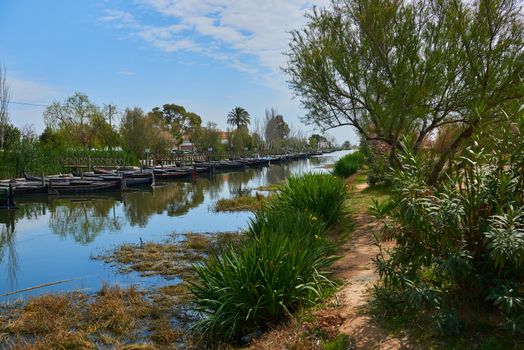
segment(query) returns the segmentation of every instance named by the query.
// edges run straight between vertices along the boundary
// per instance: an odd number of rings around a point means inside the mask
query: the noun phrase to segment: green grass
[[[228,248],[195,267],[197,278],[192,284],[191,291],[196,309],[203,316],[194,329],[214,340],[227,341],[235,340],[259,328],[264,329],[270,324],[284,319],[300,308],[316,303],[331,293],[335,284],[329,278],[328,267],[337,259],[333,256],[334,248],[327,236],[327,228],[334,225],[345,214],[347,191],[344,181],[331,175],[323,174],[308,174],[298,177],[291,177],[275,196],[251,220],[248,232],[249,240],[240,246]]]
[[[351,194],[350,205],[353,212],[360,213],[368,213],[369,206],[372,204],[373,199],[374,199],[381,203],[389,199],[391,194],[391,190],[389,187],[379,186],[375,186],[373,187],[369,187],[361,191],[353,191]]]
[[[205,316],[195,327],[200,332],[206,333],[209,337],[229,341],[249,333],[258,328],[265,328],[268,324],[285,318],[300,307],[318,301],[326,295],[333,284],[328,278],[327,267],[335,260],[330,254],[331,247],[324,237],[305,237],[299,240],[280,234],[269,232],[261,232],[257,238],[238,248],[227,249],[220,255],[209,259],[203,264],[196,266],[197,280],[191,287],[195,308]]]
[[[365,159],[364,153],[359,152],[355,152],[347,155],[341,158],[334,164],[333,173],[334,175],[342,177],[348,177],[354,174],[363,166]]]
[[[300,176],[294,176],[290,177],[285,185],[281,187],[281,191],[277,195],[275,199],[268,204],[268,210],[273,210],[280,211],[286,209],[292,209],[307,212],[318,219],[323,221],[328,227],[334,225],[343,215],[346,209],[347,188],[343,180],[328,174],[314,174],[310,173]]]
[[[347,350],[354,349],[356,348],[354,344],[352,342],[349,336],[346,335],[341,333],[333,340],[326,343],[323,347],[324,350]]]

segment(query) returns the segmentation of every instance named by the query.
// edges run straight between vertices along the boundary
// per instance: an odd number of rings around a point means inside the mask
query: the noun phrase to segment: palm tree
[[[237,130],[243,127],[247,127],[250,123],[250,115],[244,108],[240,107],[235,107],[232,111],[228,113],[227,119],[227,123],[232,126],[236,126]]]

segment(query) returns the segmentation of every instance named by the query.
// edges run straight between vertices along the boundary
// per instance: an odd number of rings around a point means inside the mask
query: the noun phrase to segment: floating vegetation
[[[175,234],[168,240],[160,243],[152,242],[146,242],[139,244],[125,244],[118,247],[108,255],[95,256],[94,259],[100,260],[117,266],[120,272],[124,273],[134,271],[138,272],[143,276],[147,276],[160,275],[168,279],[180,278],[183,280],[191,279],[194,275],[193,268],[193,264],[206,258],[220,249],[220,247],[227,245],[236,244],[242,239],[243,234],[236,232],[223,232],[214,234],[202,233],[187,233],[182,235],[186,239],[180,240],[180,234]]]
[[[278,191],[282,185],[283,184],[270,184],[272,185],[261,186],[257,187],[256,190],[261,191]]]
[[[243,196],[227,199],[221,199],[216,203],[215,208],[216,212],[231,211],[253,211],[261,209],[268,197],[265,196],[257,192],[254,196]]]
[[[116,286],[104,285],[99,292],[90,295],[79,292],[60,294],[47,294],[30,298],[26,301],[7,305],[1,308],[0,327],[0,342],[10,349],[97,349],[101,347],[125,349],[157,349],[167,345],[180,344],[185,341],[183,331],[172,328],[172,320],[176,318],[180,322],[188,322],[189,320],[180,303],[184,297],[177,286],[164,287],[148,293],[139,290],[135,287],[123,288]]]

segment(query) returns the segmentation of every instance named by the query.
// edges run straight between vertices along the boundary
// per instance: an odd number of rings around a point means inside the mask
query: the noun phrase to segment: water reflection
[[[218,173],[213,176],[201,176],[196,182],[186,181],[167,181],[159,187],[142,189],[135,192],[101,194],[78,197],[47,197],[21,198],[16,201],[19,209],[12,211],[0,211],[0,294],[12,290],[18,279],[24,286],[80,275],[97,274],[104,268],[90,260],[94,246],[105,248],[124,242],[137,242],[139,237],[150,240],[156,232],[158,240],[176,229],[198,232],[203,230],[222,231],[235,229],[246,224],[250,216],[245,213],[215,213],[209,209],[218,199],[236,196],[253,190],[257,187],[279,183],[291,175],[314,170],[340,156],[335,154],[331,156],[315,158],[276,165],[260,169],[252,168],[230,173]]]
[[[9,211],[0,211],[0,265],[4,259],[5,255],[7,255],[7,272],[9,277],[9,281],[16,281],[17,261],[18,258],[16,253],[15,240],[15,216],[13,210]]]

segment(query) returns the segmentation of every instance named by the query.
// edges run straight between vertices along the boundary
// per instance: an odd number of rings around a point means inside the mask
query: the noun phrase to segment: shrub
[[[285,209],[293,209],[305,212],[315,217],[324,222],[327,226],[331,226],[336,223],[343,214],[346,208],[347,189],[344,183],[341,179],[328,174],[314,174],[310,173],[300,176],[294,176],[290,177],[285,185],[281,189],[274,200],[269,202],[266,210],[274,210],[281,211]]]
[[[197,280],[191,288],[197,310],[205,316],[195,327],[197,331],[204,333],[211,337],[226,340],[236,339],[258,328],[264,328],[268,323],[277,321],[289,315],[299,307],[320,300],[332,286],[332,282],[328,279],[326,269],[335,259],[329,255],[330,245],[324,237],[305,234],[300,240],[287,235],[264,230],[238,249],[228,248],[221,255],[208,259],[204,264],[196,266]]]
[[[476,142],[465,152],[465,156],[455,163],[448,177],[435,187],[427,186],[421,173],[422,166],[413,155],[402,155],[403,170],[396,171],[393,176],[394,186],[393,206],[388,206],[388,213],[382,208],[374,208],[385,219],[385,237],[396,241],[395,247],[379,255],[376,261],[383,288],[398,301],[397,306],[412,311],[428,310],[443,333],[457,333],[460,329],[461,322],[456,311],[466,302],[479,309],[489,301],[492,309],[498,309],[512,330],[524,332],[524,242],[524,166],[524,137],[513,128],[500,134],[505,136],[494,141],[495,148],[488,152]]]
[[[347,155],[341,158],[335,163],[333,172],[335,176],[345,177],[349,177],[355,173],[361,168],[365,161],[365,155],[360,152],[354,152]]]

